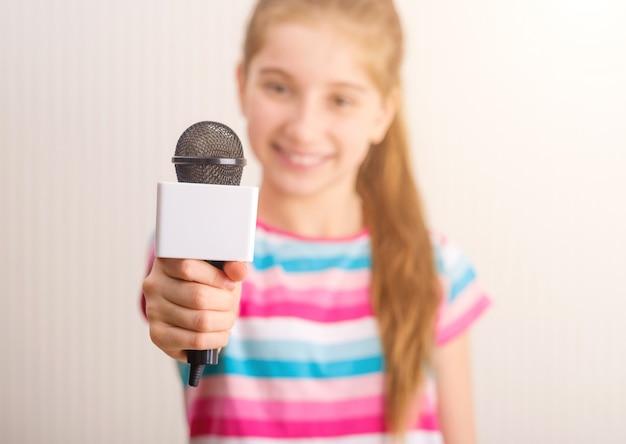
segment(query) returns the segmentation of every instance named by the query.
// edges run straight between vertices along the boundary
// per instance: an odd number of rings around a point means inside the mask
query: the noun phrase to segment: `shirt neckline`
[[[353,235],[334,237],[328,237],[304,236],[290,231],[275,227],[267,223],[260,220],[257,220],[256,226],[264,231],[307,242],[344,242],[356,240],[366,236],[370,233],[367,228],[363,228]]]

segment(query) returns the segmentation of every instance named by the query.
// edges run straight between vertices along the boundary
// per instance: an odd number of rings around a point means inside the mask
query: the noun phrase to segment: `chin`
[[[296,197],[300,198],[309,197],[320,193],[321,191],[319,186],[314,186],[301,179],[296,178],[295,180],[282,180],[271,183],[272,188],[280,195],[287,197]]]

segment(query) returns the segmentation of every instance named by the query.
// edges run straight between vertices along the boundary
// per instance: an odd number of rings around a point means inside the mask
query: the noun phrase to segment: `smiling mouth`
[[[329,156],[317,154],[310,154],[296,153],[288,151],[278,148],[278,151],[282,157],[286,159],[290,163],[296,166],[303,167],[311,167],[319,165],[323,163]]]

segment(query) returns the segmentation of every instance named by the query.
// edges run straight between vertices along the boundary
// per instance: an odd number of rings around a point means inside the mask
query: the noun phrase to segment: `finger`
[[[162,258],[160,262],[165,273],[171,277],[176,279],[209,285],[213,287],[231,290],[235,288],[235,284],[232,280],[228,278],[224,272],[202,260],[190,259],[164,259]]]
[[[169,301],[163,301],[157,311],[151,307],[148,308],[150,321],[154,323],[165,323],[180,328],[191,331],[205,333],[217,332],[232,329],[236,316],[235,310],[222,311],[210,310],[196,310],[170,303]]]
[[[186,354],[185,350],[206,350],[222,348],[226,346],[230,335],[228,331],[224,331],[205,333],[200,333],[187,330],[174,326],[163,323],[155,323],[150,325],[150,336],[152,341],[161,349],[169,355],[186,363]]]
[[[160,288],[162,303],[172,304],[161,307],[157,305],[159,312],[166,313],[172,309],[171,305],[183,307],[190,309],[199,310],[228,311],[232,310],[238,302],[237,293],[192,282],[169,279],[163,282]]]

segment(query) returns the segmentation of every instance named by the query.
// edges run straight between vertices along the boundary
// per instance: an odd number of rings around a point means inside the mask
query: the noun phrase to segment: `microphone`
[[[190,126],[179,138],[172,161],[175,166],[178,183],[159,182],[158,186],[156,252],[157,257],[172,257],[204,260],[222,271],[226,261],[235,260],[251,261],[253,257],[254,234],[258,193],[258,187],[239,187],[245,161],[240,140],[230,128],[218,122],[203,121]],[[197,387],[205,366],[218,364],[218,349],[210,350],[187,350],[187,360],[190,365],[189,385]]]

